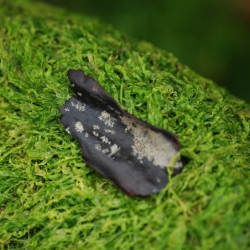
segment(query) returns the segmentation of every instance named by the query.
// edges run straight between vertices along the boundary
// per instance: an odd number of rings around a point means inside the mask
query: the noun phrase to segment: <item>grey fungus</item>
[[[60,109],[62,115],[60,119],[66,130],[70,134],[78,141],[81,147],[83,160],[91,167],[113,183],[130,197],[137,196],[148,196],[159,192],[165,187],[168,182],[168,177],[167,168],[171,160],[178,152],[180,148],[176,135],[167,131],[153,126],[139,119],[123,110],[120,106],[91,76],[86,76],[82,70],[76,70],[70,69],[68,72],[68,77],[74,90],[75,96],[69,99]],[[173,175],[180,173],[183,167],[180,157],[174,165]]]

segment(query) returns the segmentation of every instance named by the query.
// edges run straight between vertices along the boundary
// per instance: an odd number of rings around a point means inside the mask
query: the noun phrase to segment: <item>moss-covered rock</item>
[[[95,20],[37,3],[19,0],[12,3],[2,1],[0,9],[0,194],[0,249],[216,249],[247,249],[250,244],[250,204],[249,200],[250,140],[249,130],[250,120],[250,106],[232,95],[209,80],[203,78],[182,64],[171,54],[156,48],[150,44],[132,40],[108,26],[99,23]],[[189,159],[182,174],[170,180],[169,185],[159,194],[146,198],[128,198],[111,184],[82,162],[79,145],[64,130],[58,119],[60,115],[58,108],[73,94],[66,73],[69,68],[82,69],[93,76],[127,111],[152,124],[176,133],[182,146],[181,154]]]

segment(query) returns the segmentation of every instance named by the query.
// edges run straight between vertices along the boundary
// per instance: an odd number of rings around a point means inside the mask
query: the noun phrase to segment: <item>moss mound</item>
[[[250,159],[250,138],[249,134],[250,116],[250,106],[216,85],[211,81],[203,78],[179,62],[173,55],[158,49],[147,43],[135,41],[124,36],[110,27],[99,23],[95,20],[73,14],[38,3],[18,0],[13,3],[2,1],[0,11],[0,146],[0,249],[183,249],[247,249],[250,245],[250,185],[249,181]],[[59,121],[60,114],[58,108],[73,95],[66,73],[69,68],[82,69],[93,76],[127,111],[152,124],[176,133],[182,146],[181,154],[189,159],[182,174],[173,178],[162,193],[146,198],[129,198],[83,163],[80,154],[80,147],[74,139],[66,133]]]

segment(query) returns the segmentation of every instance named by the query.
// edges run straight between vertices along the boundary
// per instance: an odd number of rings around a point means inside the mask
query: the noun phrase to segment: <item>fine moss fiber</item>
[[[0,184],[0,249],[175,249],[250,249],[250,183],[249,179],[250,165],[250,106],[182,64],[171,54],[157,48],[146,42],[139,42],[127,37],[112,28],[93,19],[61,10],[33,1],[0,1]],[[88,166],[83,163],[79,145],[59,122],[60,114],[58,108],[74,94],[66,75],[69,68],[83,70],[95,78],[121,105],[124,109],[151,124],[168,130],[178,135],[181,146],[181,155],[187,159],[183,173],[169,180],[171,181],[161,193],[145,198],[129,198]]]

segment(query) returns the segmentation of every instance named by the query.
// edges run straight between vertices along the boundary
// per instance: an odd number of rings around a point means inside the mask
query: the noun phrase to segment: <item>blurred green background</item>
[[[117,29],[135,38],[148,41],[161,48],[173,53],[182,62],[203,76],[211,79],[230,90],[233,94],[250,103],[250,0],[190,0],[186,1],[166,0],[125,0],[121,1],[113,0],[42,0],[48,3],[65,7],[70,10],[97,17],[100,21],[108,23]]]

